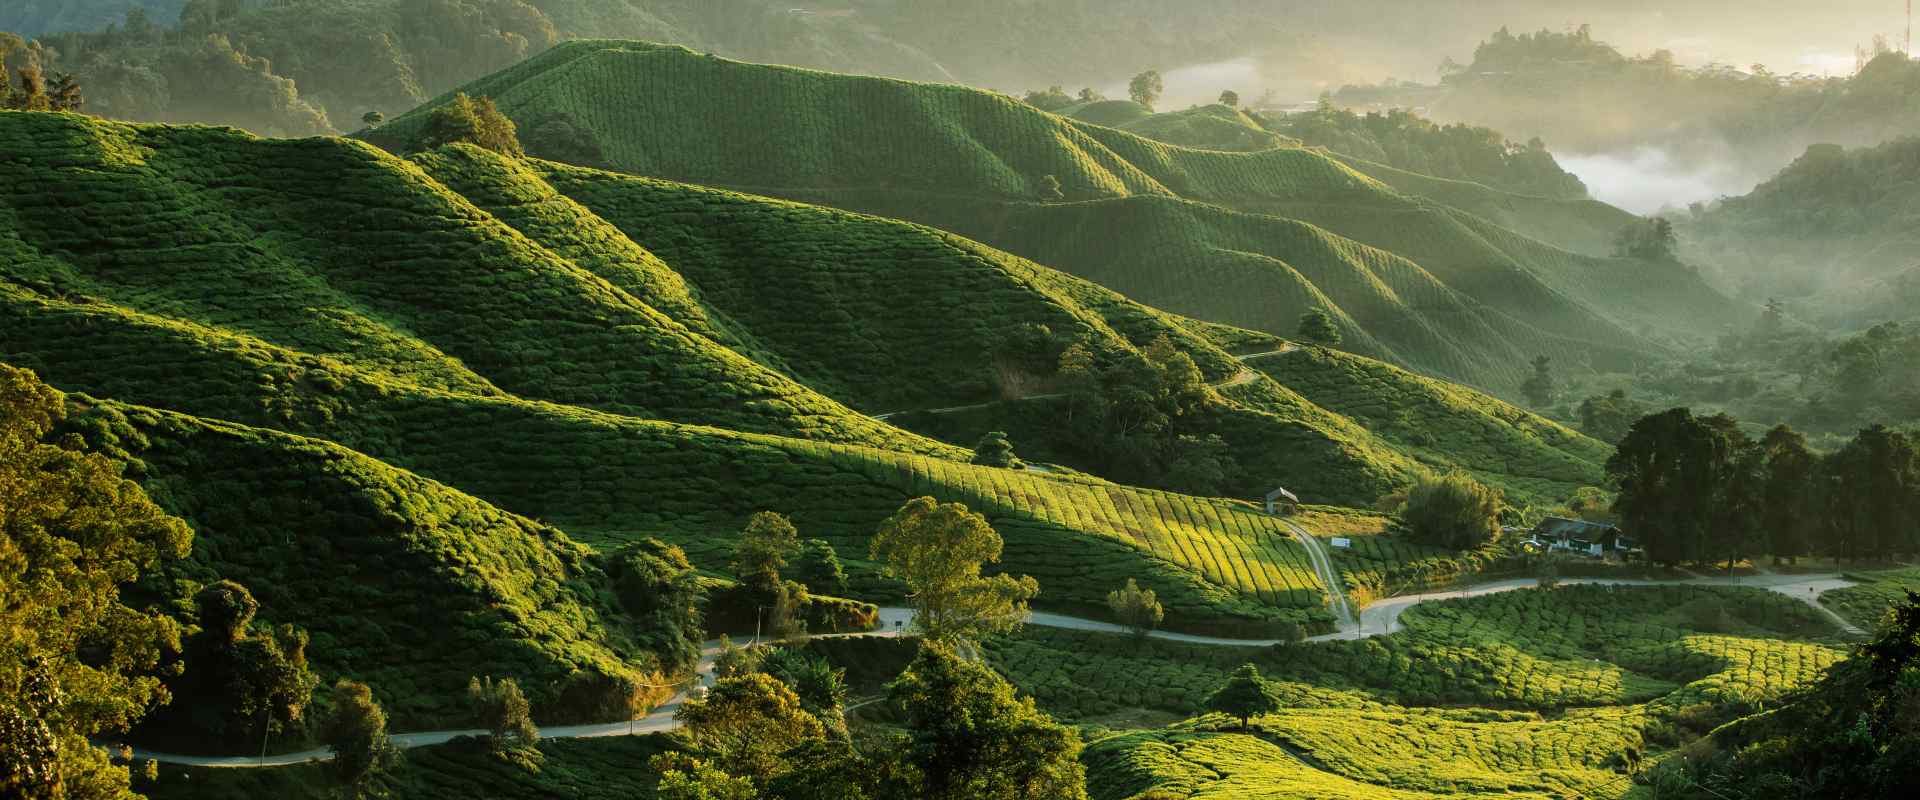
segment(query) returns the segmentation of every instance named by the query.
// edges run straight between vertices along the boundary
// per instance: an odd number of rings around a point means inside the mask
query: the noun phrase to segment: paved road
[[[243,768],[285,766],[315,761],[330,761],[334,756],[329,750],[319,749],[265,756],[221,756],[209,757],[159,753],[141,749],[107,745],[109,751],[125,755],[133,760],[151,760],[163,763],[204,767]],[[645,734],[673,730],[680,725],[673,717],[688,697],[684,689],[641,719],[625,722],[543,727],[539,731],[543,738],[557,739],[590,738]],[[399,747],[406,748],[442,744],[460,736],[478,736],[488,732],[477,729],[464,729],[395,734],[391,738]],[[911,617],[911,610],[903,608],[882,609],[880,627],[871,633],[821,635],[815,638],[866,635],[899,636]],[[705,643],[696,676],[686,682],[687,687],[712,684],[715,661],[720,651],[718,640]]]
[[[1823,611],[1835,624],[1856,635],[1862,632],[1817,602],[1820,593],[1853,585],[1836,574],[1800,575],[1761,575],[1695,578],[1678,580],[1564,579],[1562,585],[1588,584],[1634,586],[1665,585],[1720,585],[1764,588],[1794,597]],[[1537,586],[1536,579],[1515,579],[1478,585],[1462,590],[1400,596],[1381,600],[1365,608],[1357,621],[1345,621],[1335,633],[1312,637],[1308,641],[1369,638],[1401,631],[1400,617],[1406,610],[1420,603],[1499,593]],[[687,697],[684,690],[642,719],[631,722],[541,728],[543,738],[589,738],[670,731],[679,725],[672,717]],[[196,766],[241,768],[290,765],[333,758],[327,750],[312,750],[265,757],[205,757],[168,754],[132,749],[130,758]],[[1049,613],[1033,613],[1029,625],[1113,634],[1129,634],[1129,629],[1114,623]],[[1215,637],[1156,630],[1148,635],[1161,640],[1221,646],[1264,647],[1282,644],[1283,640]],[[879,627],[871,634],[840,634],[821,637],[864,635],[901,636],[911,621],[912,609],[901,607],[879,608]],[[469,729],[396,734],[392,739],[403,748],[439,744],[464,735],[479,735],[485,731]],[[706,644],[696,678],[700,685],[711,684],[718,641]]]

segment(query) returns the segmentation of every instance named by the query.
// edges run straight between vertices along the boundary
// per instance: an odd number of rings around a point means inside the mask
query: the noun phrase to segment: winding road
[[[1850,634],[1860,635],[1864,632],[1818,602],[1818,596],[1828,591],[1855,585],[1836,574],[1758,575],[1661,580],[1609,579],[1563,579],[1561,585],[1653,586],[1662,585],[1741,586],[1774,591],[1808,603]],[[1341,596],[1335,603],[1341,622],[1337,632],[1309,638],[1308,642],[1384,636],[1403,629],[1399,619],[1406,610],[1421,603],[1485,595],[1536,587],[1537,579],[1515,579],[1477,585],[1458,590],[1391,597],[1368,605],[1355,620]],[[321,749],[265,756],[185,756],[107,744],[109,750],[127,758],[201,767],[244,768],[283,766],[332,759],[331,752]],[[564,739],[635,735],[668,731],[679,727],[674,715],[688,696],[682,691],[642,719],[626,722],[541,728],[542,738]],[[1131,630],[1114,623],[1036,611],[1028,624],[1044,627],[1125,635]],[[1154,630],[1150,638],[1204,645],[1257,648],[1283,644],[1284,640],[1227,638]],[[913,613],[908,607],[881,607],[875,632],[825,635],[814,638],[872,635],[903,636]],[[441,744],[458,737],[483,735],[483,730],[465,729],[396,734],[391,738],[403,748]],[[697,681],[703,686],[712,683],[718,640],[707,643],[698,667]],[[1311,545],[1317,572],[1328,554]],[[1318,541],[1291,523],[1297,537]]]

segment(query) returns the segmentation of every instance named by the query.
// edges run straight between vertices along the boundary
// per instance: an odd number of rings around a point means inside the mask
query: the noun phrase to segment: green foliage
[[[933,497],[920,497],[905,504],[882,525],[870,544],[872,559],[882,563],[885,574],[905,582],[914,610],[913,626],[929,641],[952,645],[1014,630],[1026,620],[1029,601],[1040,592],[1038,582],[1029,576],[981,576],[982,565],[999,562],[1004,546],[1002,537],[978,514],[959,503],[939,504]]]
[[[1896,795],[1920,778],[1913,755],[1920,751],[1916,733],[1920,710],[1920,593],[1907,592],[1872,640],[1847,659],[1833,666],[1818,682],[1792,695],[1788,704],[1773,713],[1748,718],[1713,732],[1710,747],[1696,748],[1699,757],[1669,760],[1655,776],[1663,797],[1694,798],[1869,798]]]
[[[935,800],[979,798],[990,800],[1085,800],[1080,736],[1036,709],[1031,698],[1016,699],[1012,687],[984,665],[964,660],[943,645],[929,642],[902,675],[889,686],[889,701],[904,710],[909,737],[904,758],[920,779],[919,796]]]
[[[1133,77],[1129,83],[1129,96],[1132,101],[1151,110],[1165,89],[1164,81],[1157,70],[1149,70]]]
[[[1602,442],[1617,443],[1625,437],[1634,422],[1647,415],[1650,411],[1644,405],[1629,398],[1626,390],[1615,390],[1606,395],[1586,398],[1581,403],[1577,411],[1582,432]]]
[[[741,647],[733,643],[727,635],[721,634],[714,663],[714,673],[717,679],[723,679],[741,677],[758,671],[761,660],[764,656],[764,651],[758,646]]]
[[[1423,543],[1452,550],[1473,550],[1496,538],[1500,529],[1500,514],[1504,503],[1500,493],[1481,484],[1466,474],[1457,472],[1442,476],[1425,477],[1416,482],[1410,491],[1403,516],[1414,537]]]
[[[533,749],[537,744],[541,735],[531,719],[531,706],[514,678],[475,677],[469,683],[467,693],[476,724],[489,732],[489,746],[496,752]]]
[[[798,696],[782,682],[764,673],[751,672],[720,679],[706,698],[687,701],[675,715],[688,739],[702,752],[710,756],[715,767],[729,775],[751,779],[755,785],[764,786],[768,780],[792,768],[780,756],[800,743],[821,738],[825,731],[819,719],[805,711]]]
[[[1312,343],[1330,347],[1339,345],[1344,337],[1330,315],[1325,310],[1316,308],[1308,311],[1301,316],[1297,332],[1301,339]]]
[[[1141,589],[1134,580],[1129,579],[1125,587],[1110,593],[1107,597],[1108,607],[1117,621],[1132,630],[1136,636],[1143,638],[1161,623],[1165,616],[1163,608],[1152,589]]]
[[[763,590],[777,588],[781,581],[780,571],[801,548],[797,530],[789,518],[775,512],[759,512],[752,516],[735,544],[730,568],[749,585]]]
[[[1537,408],[1544,408],[1552,404],[1558,395],[1558,385],[1553,373],[1551,359],[1544,355],[1536,357],[1532,362],[1532,374],[1521,386],[1522,393],[1531,405]]]
[[[1677,243],[1677,237],[1673,224],[1663,217],[1655,217],[1626,226],[1616,234],[1614,252],[1616,257],[1655,262],[1674,262]]]
[[[803,544],[796,564],[795,578],[807,587],[810,592],[817,595],[843,596],[847,589],[847,577],[837,553],[829,542],[819,539],[808,539]]]
[[[1238,719],[1243,730],[1247,729],[1253,717],[1271,713],[1280,709],[1280,703],[1272,694],[1255,665],[1247,664],[1239,668],[1205,700],[1204,707],[1210,711],[1224,714]]]
[[[971,463],[1000,468],[1011,468],[1019,464],[1012,445],[1004,431],[987,432],[974,447],[975,455]]]
[[[201,630],[187,641],[182,672],[168,680],[168,688],[176,701],[142,726],[138,735],[151,740],[196,743],[203,741],[217,743],[231,750],[250,750],[257,743],[265,743],[269,735],[298,729],[319,679],[311,670],[306,653],[311,636],[291,625],[255,630],[250,627],[260,605],[245,587],[232,581],[220,581],[201,590],[194,598]]]
[[[758,663],[758,669],[777,679],[795,693],[803,709],[823,721],[838,720],[848,694],[844,669],[835,667],[823,657],[801,650],[789,648],[773,648]]]
[[[64,396],[27,371],[0,363],[0,586],[6,586],[0,608],[0,754],[0,793],[22,796],[117,796],[125,793],[128,776],[89,744],[89,736],[123,732],[166,696],[154,671],[165,653],[179,649],[179,627],[169,618],[123,604],[120,589],[147,572],[186,555],[193,536],[184,522],[163,512],[138,485],[121,477],[121,466],[98,453],[86,451],[76,437],[52,435],[65,416]]]
[[[342,680],[334,686],[329,711],[319,730],[319,738],[334,755],[328,770],[348,797],[362,797],[371,794],[377,780],[402,759],[401,751],[391,740],[387,731],[387,717],[366,684]]]
[[[422,130],[416,146],[421,149],[432,149],[455,143],[469,144],[504,155],[517,157],[524,155],[514,122],[499,111],[491,98],[482,96],[477,100],[457,92],[452,99],[432,112]]]
[[[1237,107],[1240,103],[1240,97],[1238,93],[1232,90],[1224,90],[1221,94],[1218,100],[1219,104],[1231,107]]]
[[[1314,111],[1286,116],[1274,126],[1275,132],[1298,139],[1306,145],[1324,147],[1342,155],[1424,175],[1478,183],[1523,195],[1560,199],[1584,198],[1588,192],[1579,178],[1564,170],[1538,138],[1523,144],[1507,140],[1498,130],[1466,124],[1439,125],[1406,108],[1359,114],[1327,104]]]

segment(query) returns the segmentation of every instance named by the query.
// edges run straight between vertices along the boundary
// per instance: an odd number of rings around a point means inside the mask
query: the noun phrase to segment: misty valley
[[[0,800],[423,798],[427,800],[1404,800],[1465,797],[1717,800],[1909,798],[1920,783],[1920,76],[1903,0],[1434,0],[822,0],[0,0]]]

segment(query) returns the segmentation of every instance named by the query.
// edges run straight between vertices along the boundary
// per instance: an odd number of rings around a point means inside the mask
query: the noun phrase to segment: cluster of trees
[[[450,101],[432,111],[415,144],[417,149],[431,149],[454,143],[471,144],[506,156],[520,157],[525,155],[515,123],[499,110],[490,97],[471,98],[464,93],[457,93]]]
[[[136,6],[119,22],[94,31],[50,34],[38,38],[42,68],[70,72],[89,89],[91,112],[114,118],[146,121],[230,124],[270,135],[308,135],[338,132],[370,111],[411,109],[463,82],[506,67],[549,48],[561,39],[557,27],[536,4],[520,0],[308,0],[296,3],[237,0],[188,0],[177,19],[158,20]]]
[[[45,51],[11,34],[0,32],[0,110],[43,111],[81,111],[84,103],[80,85],[72,74],[55,73],[49,77],[40,63]]]
[[[1323,96],[1321,104],[1311,112],[1288,115],[1266,123],[1269,130],[1342,154],[1424,174],[1481,183],[1517,193],[1560,198],[1585,198],[1588,189],[1580,179],[1562,168],[1542,140],[1537,137],[1523,143],[1509,141],[1499,130],[1468,124],[1440,125],[1410,110],[1399,109],[1361,114],[1336,107],[1329,96]]]
[[[1336,322],[1328,312],[1321,308],[1312,308],[1301,315],[1297,329],[1297,337],[1308,343],[1326,347],[1335,347],[1342,343],[1343,336]]]
[[[655,757],[652,766],[663,774],[656,793],[664,800],[853,800],[907,797],[934,799],[1042,800],[1086,798],[1084,771],[1078,760],[1081,744],[1078,734],[1037,709],[1030,698],[1016,698],[1012,687],[987,665],[961,657],[951,646],[929,639],[906,670],[888,686],[886,701],[902,719],[898,732],[850,736],[838,722],[844,697],[805,677],[832,668],[807,658],[770,655],[761,663],[772,667],[723,677],[706,698],[689,701],[677,714],[688,749]]]
[[[1615,257],[1657,262],[1675,262],[1678,242],[1673,223],[1664,217],[1654,217],[1636,221],[1616,233],[1614,244]]]
[[[819,657],[788,649],[741,649],[724,642],[716,666],[717,684],[705,698],[689,701],[677,714],[690,747],[657,757],[652,765],[663,774],[657,793],[668,800],[879,798],[1085,798],[1079,736],[1036,709],[1031,698],[1016,699],[1011,685],[976,658],[963,657],[981,637],[1009,632],[1022,623],[1039,586],[1031,577],[984,576],[982,567],[998,561],[1004,542],[984,518],[958,503],[943,504],[925,496],[908,502],[880,526],[870,550],[886,575],[906,584],[922,646],[910,667],[888,686],[887,701],[903,720],[902,733],[851,737],[844,724],[845,674]]]
[[[168,616],[131,607],[121,600],[121,589],[162,563],[187,556],[192,534],[184,522],[165,513],[107,457],[82,451],[78,438],[56,434],[65,414],[65,398],[27,371],[0,364],[0,797],[118,797],[128,795],[128,773],[90,743],[90,737],[124,732],[167,696],[156,670],[180,644],[180,626]]]
[[[814,591],[844,588],[844,572],[830,544],[817,540],[802,541],[794,524],[787,516],[772,512],[760,512],[751,516],[734,546],[729,568],[739,581],[737,589],[715,598],[717,620],[723,626],[737,625],[750,612],[754,627],[777,639],[803,635],[808,626],[804,611]],[[783,572],[792,564],[794,573],[812,579],[818,586],[786,577]]]
[[[1738,560],[1765,554],[1781,560],[1816,555],[1842,559],[1883,558],[1920,551],[1920,452],[1907,435],[1878,425],[1864,429],[1837,451],[1823,455],[1812,450],[1805,437],[1784,424],[1753,440],[1731,416],[1698,417],[1683,408],[1647,416],[1632,426],[1605,468],[1619,489],[1614,508],[1624,527],[1645,544],[1649,559],[1663,564],[1725,562],[1729,568]]]
[[[243,751],[262,745],[269,736],[288,733],[300,725],[318,682],[306,662],[307,633],[290,625],[269,628],[255,623],[260,604],[246,587],[233,581],[218,581],[195,594],[199,630],[187,639],[180,671],[167,684],[174,701],[142,726],[143,733],[154,738],[202,740],[230,751]]]
[[[1205,379],[1194,360],[1162,336],[1138,355],[1112,359],[1102,368],[1088,348],[1076,343],[1060,356],[1058,376],[1067,393],[1066,430],[1083,448],[1093,453],[1109,475],[1123,481],[1161,485],[1191,494],[1217,495],[1237,467],[1220,437],[1207,432],[1202,419],[1210,395]]]

